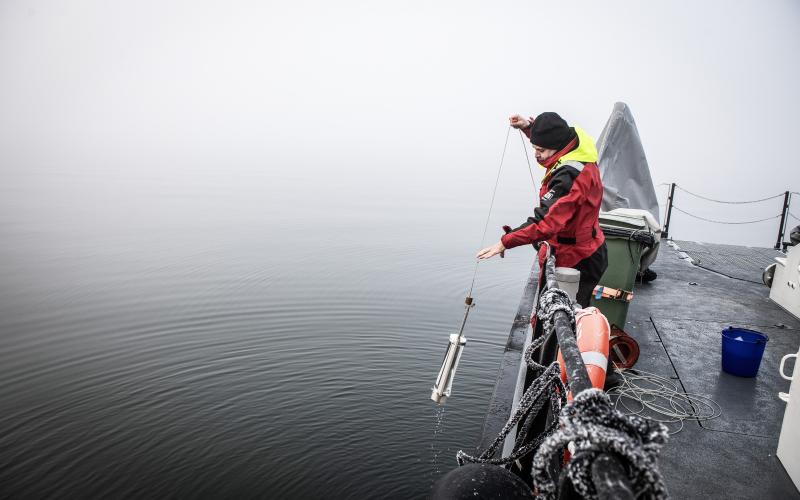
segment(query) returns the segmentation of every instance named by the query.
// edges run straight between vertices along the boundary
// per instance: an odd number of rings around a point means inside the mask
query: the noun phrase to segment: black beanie
[[[568,126],[567,122],[555,112],[544,112],[535,118],[531,130],[531,143],[537,146],[548,149],[561,150],[576,136],[574,129]]]

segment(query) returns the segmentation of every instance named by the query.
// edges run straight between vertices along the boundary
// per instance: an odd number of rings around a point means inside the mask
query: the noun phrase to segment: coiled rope
[[[676,430],[670,430],[670,434],[676,434],[683,429],[685,421],[705,421],[717,418],[722,414],[721,406],[712,399],[706,396],[682,392],[675,381],[659,375],[639,370],[629,370],[625,371],[615,370],[622,380],[621,384],[608,390],[607,393],[614,403],[614,409],[623,410],[628,414],[641,416],[655,422],[666,424],[680,424]]]

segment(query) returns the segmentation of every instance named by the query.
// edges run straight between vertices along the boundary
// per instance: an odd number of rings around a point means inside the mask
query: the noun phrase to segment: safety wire
[[[774,219],[781,217],[781,214],[761,219],[748,221],[721,221],[717,220],[709,219],[693,214],[681,209],[674,205],[673,204],[672,208],[684,214],[694,218],[708,222],[720,224],[733,224],[731,225],[749,224],[761,222]]]
[[[492,195],[489,209],[481,241],[481,249],[484,245],[493,206],[505,156],[510,135],[511,130],[511,126],[509,126],[507,132],[498,170],[494,188]],[[478,266],[481,260],[476,259],[473,276],[468,295],[468,297],[472,297],[472,294],[478,270]]]
[[[670,434],[676,434],[682,430],[686,420],[700,422],[718,418],[722,413],[720,405],[711,398],[698,394],[687,393],[680,391],[675,381],[662,376],[640,370],[614,370],[623,379],[621,384],[606,391],[614,403],[616,409],[632,414],[639,415],[650,420],[666,424],[679,424],[678,429],[670,430]]]
[[[680,186],[676,184],[676,188],[677,188],[686,193],[701,199],[712,202],[724,204],[745,204],[756,203],[770,200],[782,197],[785,193],[781,193],[773,196],[755,200],[737,201],[728,201],[718,200],[710,198],[691,192]]]

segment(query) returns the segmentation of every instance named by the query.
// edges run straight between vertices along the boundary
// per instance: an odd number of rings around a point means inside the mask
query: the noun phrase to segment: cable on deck
[[[682,430],[686,420],[695,421],[707,421],[721,416],[722,412],[720,405],[710,397],[682,392],[674,381],[659,375],[639,370],[616,371],[623,381],[620,385],[609,389],[607,393],[614,403],[614,409],[623,409],[626,413],[642,416],[651,421],[667,424],[679,424],[678,428],[669,434],[676,434]]]

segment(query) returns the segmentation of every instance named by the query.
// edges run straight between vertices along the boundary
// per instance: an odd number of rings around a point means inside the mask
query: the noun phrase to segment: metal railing
[[[788,217],[797,218],[789,210],[792,194],[799,194],[796,192],[786,191],[782,193],[760,199],[740,201],[722,200],[715,199],[694,193],[674,183],[670,183],[669,188],[666,206],[664,223],[662,233],[662,238],[669,238],[669,232],[673,209],[686,215],[702,221],[719,224],[732,224],[736,225],[745,224],[751,224],[774,219],[780,219],[777,238],[774,248],[777,250],[787,245],[783,242]],[[728,221],[705,218],[694,214],[675,206],[675,197],[676,189],[680,190],[689,195],[709,202],[723,204],[734,204],[736,205],[758,203],[776,199],[783,198],[781,213],[771,216],[754,220],[740,221]]]

